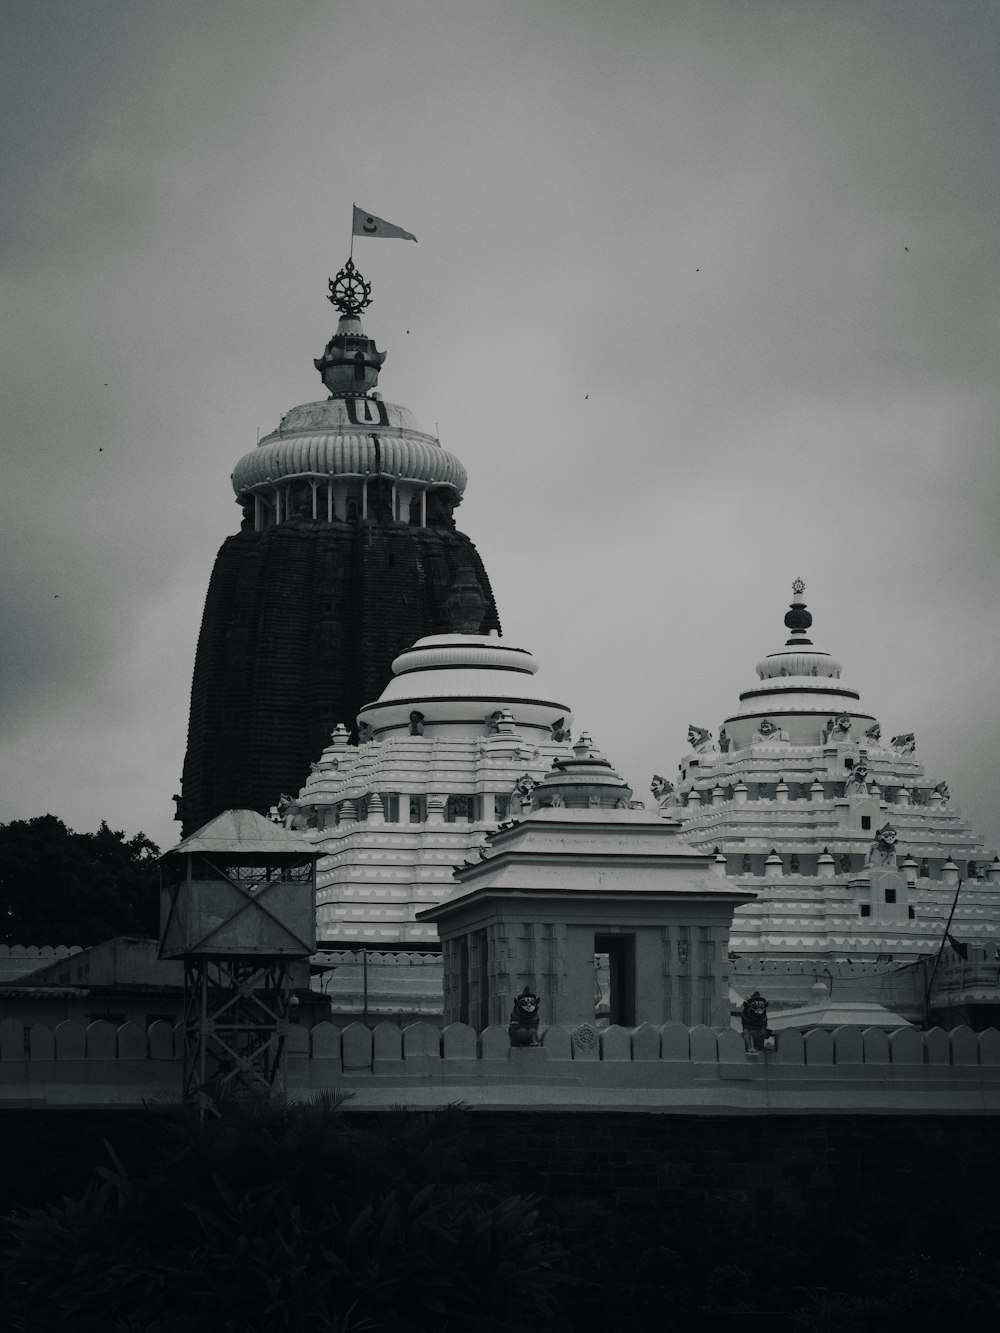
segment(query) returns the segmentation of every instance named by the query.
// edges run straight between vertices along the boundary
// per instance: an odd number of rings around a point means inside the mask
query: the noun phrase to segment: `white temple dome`
[[[241,458],[232,472],[232,484],[238,496],[260,485],[295,476],[376,476],[418,482],[428,486],[446,486],[461,495],[468,479],[465,469],[458,459],[442,447],[435,438],[418,430],[409,409],[371,397],[338,398],[299,405],[285,414],[277,430],[263,438],[255,449]]]
[[[451,730],[473,728],[481,735],[485,718],[508,710],[519,726],[534,727],[548,734],[561,723],[567,730],[573,718],[567,705],[541,696],[534,679],[539,667],[531,652],[502,643],[498,638],[479,634],[455,633],[423,637],[393,661],[394,675],[376,702],[366,705],[358,715],[359,725],[370,727],[374,737],[410,726],[413,712],[419,714],[420,725],[434,728],[443,723]]]

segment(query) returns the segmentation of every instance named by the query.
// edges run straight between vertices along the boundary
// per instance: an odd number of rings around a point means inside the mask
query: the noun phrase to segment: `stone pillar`
[[[908,885],[912,887],[915,885],[917,879],[918,863],[912,856],[907,856],[900,864],[900,869],[904,876]]]
[[[716,785],[712,792],[712,806],[720,806],[725,800],[725,795],[724,791],[720,786]]]
[[[951,888],[957,887],[959,880],[959,869],[955,862],[950,858],[942,865],[941,877],[942,883]]]
[[[447,797],[441,794],[427,794],[427,825],[443,825]]]
[[[828,879],[833,878],[835,871],[835,860],[827,847],[824,847],[823,851],[817,859],[817,877]]]
[[[427,527],[427,522],[426,487],[420,491],[420,527]]]
[[[904,785],[897,791],[894,803],[901,808],[908,808],[910,804],[910,793]]]
[[[775,799],[778,804],[787,804],[789,796],[789,788],[782,778],[776,785]]]
[[[733,799],[734,805],[741,806],[747,804],[748,794],[746,785],[740,779],[734,787]]]
[[[809,790],[809,797],[810,801],[822,801],[824,798],[824,789],[822,784],[818,779],[814,779]]]
[[[764,877],[768,880],[782,879],[784,871],[781,857],[776,853],[776,849],[772,848],[770,853],[765,860],[764,871]]]
[[[482,803],[482,822],[493,824],[497,822],[495,810],[495,797],[493,793],[483,793],[481,797]]]
[[[384,824],[384,803],[380,794],[376,792],[369,794],[367,805],[367,822],[371,825],[380,825]]]

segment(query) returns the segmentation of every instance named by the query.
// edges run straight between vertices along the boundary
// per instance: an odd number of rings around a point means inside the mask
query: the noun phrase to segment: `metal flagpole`
[[[944,946],[947,941],[963,880],[960,875],[943,935],[935,959],[933,968],[925,989],[924,1006],[924,1015],[925,1029],[929,1023],[929,1001],[931,989],[939,966]]]

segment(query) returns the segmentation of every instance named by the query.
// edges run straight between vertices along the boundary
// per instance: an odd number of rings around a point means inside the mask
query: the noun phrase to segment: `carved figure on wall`
[[[520,807],[523,811],[530,805],[533,793],[538,784],[530,774],[524,773],[516,780],[513,792],[513,800],[519,802]]]
[[[840,873],[846,875],[850,874],[852,870],[851,857],[851,853],[842,853],[840,857]]]
[[[768,1048],[766,1044],[769,1040],[773,1049],[773,1033],[767,1026],[767,1011],[768,1001],[755,990],[752,995],[743,1003],[741,1019],[744,1041],[747,1052],[760,1052]]]
[[[795,874],[800,873],[800,859],[797,853],[792,853],[790,857],[789,868],[790,873]]]
[[[849,773],[845,782],[845,796],[856,795],[868,795],[868,769],[864,763],[857,763]]]
[[[936,792],[946,801],[950,800],[950,793],[947,781],[941,781],[932,789]]]
[[[749,853],[744,853],[742,859],[741,873],[746,874],[752,873],[752,861]]]
[[[728,753],[730,748],[731,742],[724,726],[719,730],[718,744],[720,752],[724,753]]]
[[[650,786],[650,790],[657,802],[659,806],[667,804],[675,792],[673,784],[658,774],[654,774]]]
[[[879,723],[875,721],[865,732],[866,738],[876,743],[881,740],[881,728]]]
[[[699,753],[705,752],[711,745],[712,735],[710,730],[695,725],[689,724],[687,737],[689,745],[694,752]]]
[[[412,736],[422,736],[424,733],[424,714],[417,710],[412,710],[409,714],[409,734]]]
[[[891,824],[887,823],[875,831],[874,840],[868,850],[865,863],[866,867],[874,867],[895,869],[897,864],[896,844],[898,837],[897,831]]]
[[[909,754],[914,752],[915,748],[915,733],[904,733],[891,738],[891,744],[892,748],[901,754]]]
[[[499,709],[487,715],[486,722],[488,735],[494,735],[498,734],[499,728],[499,723],[502,715]]]
[[[374,733],[374,730],[371,724],[365,721],[358,722],[358,730],[359,744],[364,744],[370,741]]]
[[[539,1023],[540,998],[526,985],[520,995],[515,996],[508,1029],[511,1045],[522,1047],[539,1045],[538,1029]]]
[[[835,719],[831,717],[824,724],[822,735],[822,743],[825,744],[829,741],[835,725]]]
[[[572,738],[570,732],[565,725],[565,718],[561,717],[551,724],[550,728],[553,741],[560,743],[564,742],[568,744]]]
[[[787,733],[782,730],[771,719],[765,718],[760,721],[753,737],[754,743],[771,743],[788,740]]]

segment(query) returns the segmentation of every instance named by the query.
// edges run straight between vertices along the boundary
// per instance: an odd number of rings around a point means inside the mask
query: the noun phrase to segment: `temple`
[[[470,538],[456,530],[453,513],[464,492],[467,474],[459,460],[417,427],[408,409],[384,401],[375,388],[385,356],[362,329],[360,313],[371,302],[370,287],[350,261],[330,284],[330,299],[341,313],[336,332],[315,364],[330,397],[293,408],[235,467],[231,481],[244,517],[240,531],[227,539],[218,553],[207,595],[194,668],[187,749],[177,813],[186,835],[227,808],[250,808],[266,814],[282,793],[298,792],[337,722],[353,720],[391,678],[390,664],[415,638],[452,629],[457,615],[483,635],[500,628],[488,576]]]
[[[757,683],[741,693],[737,710],[724,719],[716,738],[709,729],[692,725],[675,784],[654,776],[652,791],[664,816],[683,819],[685,837],[693,846],[712,851],[727,874],[758,897],[736,911],[730,947],[734,957],[733,985],[739,996],[759,987],[781,1005],[815,1003],[817,981],[849,1001],[878,1000],[916,1019],[931,1000],[936,1011],[953,1010],[953,1021],[993,1021],[1000,999],[996,953],[1000,907],[1000,860],[990,857],[951,801],[947,781],[924,774],[913,733],[885,737],[876,715],[863,708],[858,692],[842,679],[840,662],[813,642],[802,580],[796,580],[785,622],[787,641],[757,664]],[[929,997],[927,959],[934,960],[947,932],[958,945],[946,949]]]

